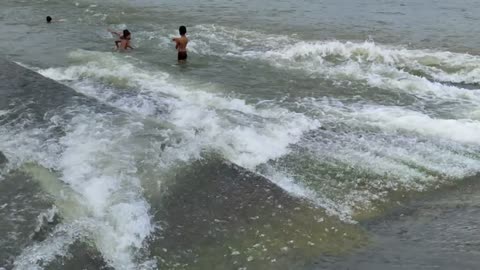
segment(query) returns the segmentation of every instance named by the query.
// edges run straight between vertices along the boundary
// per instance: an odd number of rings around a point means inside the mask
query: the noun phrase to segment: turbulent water
[[[163,1],[35,1],[5,0],[0,11],[0,48],[3,53],[0,94],[0,209],[0,267],[18,269],[313,269],[323,255],[340,255],[369,244],[368,235],[356,223],[392,207],[401,197],[460,184],[480,172],[480,58],[473,26],[478,22],[479,5],[472,1],[374,1],[262,1]],[[190,38],[188,63],[179,66],[171,40],[180,24],[186,24]],[[105,29],[130,29],[134,51],[127,53],[113,52],[113,38]],[[46,14],[65,21],[48,25],[43,21]]]

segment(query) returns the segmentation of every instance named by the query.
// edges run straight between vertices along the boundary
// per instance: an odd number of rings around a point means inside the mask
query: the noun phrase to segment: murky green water
[[[452,198],[480,169],[480,60],[475,29],[479,6],[473,1],[366,1],[355,3],[348,1],[164,1],[31,1],[7,0],[0,11],[0,48],[3,54],[0,91],[0,150],[6,158],[0,158],[1,230],[0,267],[20,269],[337,269],[423,269],[427,267],[470,269],[475,263],[475,247],[461,229],[464,223],[455,221],[474,212],[474,205],[461,206],[456,215],[450,204],[438,203],[441,213],[434,213],[427,202],[436,202],[442,197]],[[172,39],[181,24],[188,26],[189,63],[178,66]],[[133,34],[131,53],[113,52],[113,38],[106,29],[129,29]],[[449,228],[460,248],[456,250],[449,235],[426,236]],[[47,15],[65,21],[49,25],[43,21]],[[423,214],[444,218],[439,222],[421,219]],[[449,255],[464,259],[456,264],[442,258]],[[413,228],[405,239],[403,227]],[[421,210],[403,212],[406,206]],[[396,247],[391,253],[385,251],[387,247]],[[405,218],[396,218],[399,210]],[[469,196],[476,197],[474,187]]]

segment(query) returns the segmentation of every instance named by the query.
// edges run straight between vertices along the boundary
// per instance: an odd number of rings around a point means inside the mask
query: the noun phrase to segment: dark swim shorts
[[[181,60],[186,60],[187,58],[187,52],[178,52],[178,58],[179,62]]]

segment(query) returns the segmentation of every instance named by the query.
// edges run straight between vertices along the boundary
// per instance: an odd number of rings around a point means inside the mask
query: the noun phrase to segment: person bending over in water
[[[187,50],[186,48],[189,40],[188,39],[186,36],[186,33],[187,31],[185,26],[180,26],[179,30],[180,36],[181,37],[173,38],[172,41],[176,42],[176,48],[178,52],[178,61],[186,61],[187,57]]]
[[[130,44],[131,37],[131,33],[127,29],[123,30],[123,34],[118,32],[112,31],[109,29],[108,31],[113,34],[117,35],[119,37],[118,40],[115,41],[116,49],[118,49],[127,50],[128,48],[133,49],[133,48]]]

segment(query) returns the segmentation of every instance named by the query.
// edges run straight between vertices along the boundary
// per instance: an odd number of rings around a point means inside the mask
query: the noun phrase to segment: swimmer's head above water
[[[185,26],[180,26],[179,28],[179,32],[181,36],[184,36],[187,32],[187,30]]]
[[[49,23],[53,22],[52,21],[52,17],[51,16],[47,16],[46,18],[46,22]]]
[[[128,29],[124,29],[126,30],[123,30],[123,38],[125,39],[129,39],[131,38],[131,34],[129,30]]]

